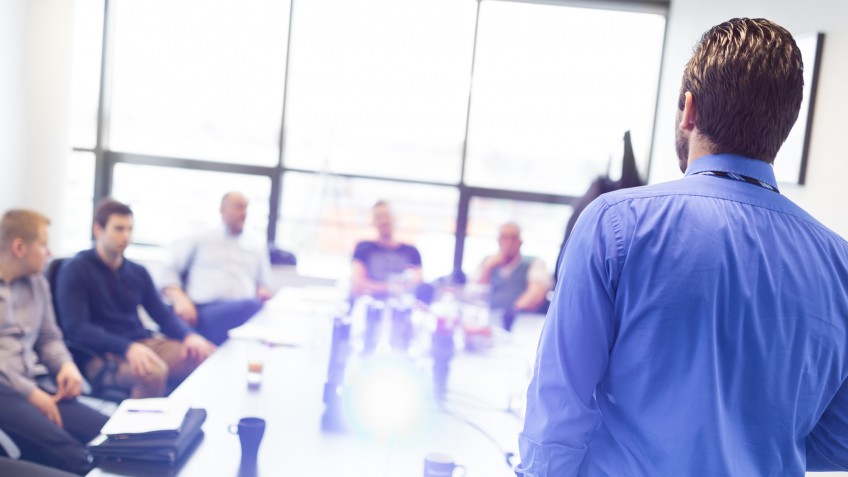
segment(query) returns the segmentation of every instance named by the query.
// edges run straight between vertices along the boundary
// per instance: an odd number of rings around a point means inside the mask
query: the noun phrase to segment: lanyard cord
[[[708,170],[706,171],[696,172],[695,175],[708,175],[744,182],[758,186],[779,194],[780,192],[777,187],[757,179],[747,176],[735,173],[720,171],[712,171]]]

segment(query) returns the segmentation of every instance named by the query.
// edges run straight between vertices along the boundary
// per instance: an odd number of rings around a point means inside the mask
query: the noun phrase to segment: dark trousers
[[[75,400],[62,401],[57,405],[62,418],[64,428],[60,429],[18,392],[4,385],[0,385],[0,426],[21,450],[21,458],[30,461],[82,475],[86,474],[92,467],[90,456],[84,445],[98,435],[101,428],[109,420],[107,416]]]
[[[0,457],[0,475],[7,477],[73,477],[74,474],[43,466],[30,462]]]
[[[227,331],[242,325],[262,308],[263,302],[257,299],[246,299],[244,300],[220,301],[197,305],[198,320],[197,331],[210,341],[217,345],[222,344],[227,338]]]

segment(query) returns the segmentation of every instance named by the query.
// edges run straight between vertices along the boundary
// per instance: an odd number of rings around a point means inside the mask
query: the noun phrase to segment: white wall
[[[25,92],[26,113],[25,132],[27,168],[24,178],[25,187],[22,197],[22,205],[41,211],[51,218],[54,233],[51,239],[55,248],[62,241],[57,232],[64,229],[61,203],[63,195],[65,176],[64,171],[71,148],[70,136],[74,9],[74,0],[29,0],[26,22],[26,53],[24,68],[26,85]]]
[[[63,189],[64,168],[70,149],[70,137],[71,73],[73,42],[74,0],[3,0],[0,4],[0,80],[0,183],[0,211],[12,207],[27,207],[43,212],[51,218],[54,230],[62,230],[61,202]],[[52,243],[61,238],[54,237]]]
[[[20,202],[23,192],[22,178],[24,174],[25,153],[24,124],[25,105],[23,97],[24,81],[24,67],[25,21],[27,0],[5,0],[0,3],[0,77],[0,130],[0,210],[4,210]]]
[[[660,182],[680,177],[674,150],[674,119],[682,70],[701,34],[713,25],[734,17],[764,17],[779,23],[797,36],[816,31],[825,33],[824,46],[817,93],[805,185],[796,187],[781,186],[782,192],[840,235],[848,238],[848,148],[844,143],[848,135],[848,96],[843,86],[848,84],[848,25],[848,2],[837,0],[714,0],[707,2],[696,0],[672,0],[668,26],[655,139],[655,147],[650,178],[651,182]]]

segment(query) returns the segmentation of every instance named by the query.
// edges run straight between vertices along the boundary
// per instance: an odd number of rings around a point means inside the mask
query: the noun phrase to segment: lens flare
[[[360,433],[380,438],[407,436],[415,434],[424,426],[428,410],[432,408],[432,391],[428,383],[429,377],[425,371],[416,367],[409,361],[399,357],[385,356],[371,358],[351,367],[344,393],[346,413],[353,429]]]

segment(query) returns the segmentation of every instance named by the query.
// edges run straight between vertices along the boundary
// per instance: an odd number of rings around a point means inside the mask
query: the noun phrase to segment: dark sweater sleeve
[[[67,337],[72,341],[80,344],[100,353],[110,352],[123,356],[133,340],[110,332],[100,326],[93,323],[91,319],[90,298],[93,294],[92,288],[97,286],[90,277],[85,276],[85,263],[73,258],[60,269],[57,281],[56,293],[57,313],[61,318]]]
[[[144,308],[150,316],[160,326],[160,331],[169,337],[181,340],[192,331],[187,324],[173,314],[173,313],[162,301],[149,273],[145,268],[141,267],[143,274],[143,283],[144,289],[142,299],[142,304]]]
[[[422,266],[422,259],[419,250],[414,246],[410,246],[409,257],[411,265],[416,266]]]

